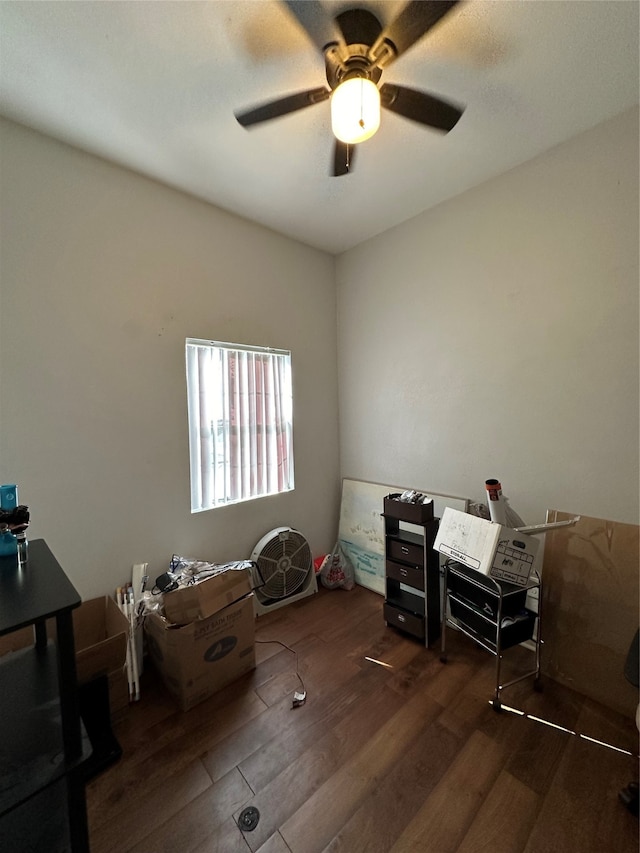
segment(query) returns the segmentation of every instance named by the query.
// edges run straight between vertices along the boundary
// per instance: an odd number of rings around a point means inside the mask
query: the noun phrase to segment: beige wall
[[[514,509],[529,523],[543,522],[546,507],[638,524],[638,281],[638,113],[635,109],[580,135],[522,166],[425,213],[342,255],[337,261],[339,344],[341,460],[343,476],[421,488],[484,500],[484,479],[497,476]]]
[[[542,521],[547,506],[635,524],[638,520],[638,116],[633,110],[334,259],[148,180],[5,121],[0,122],[2,201],[0,320],[0,482],[16,481],[33,514],[32,537],[46,537],[84,597],[106,593],[125,580],[133,562],[146,561],[160,574],[173,551],[220,560],[245,558],[265,531],[286,523],[301,529],[317,554],[329,549],[336,534],[339,502],[335,276],[338,286],[341,475],[482,498],[484,479],[497,476],[516,510],[529,522]],[[187,336],[289,347],[294,357],[296,492],[193,516],[189,511],[188,455],[183,347]]]
[[[291,525],[303,531],[316,554],[328,551],[336,537],[339,494],[337,427],[336,310],[333,258],[129,172],[4,120],[0,125],[2,199],[0,329],[0,482],[18,482],[21,501],[30,505],[33,517],[30,536],[47,540],[84,598],[109,592],[127,579],[133,562],[149,562],[153,578],[166,569],[172,552],[216,560],[246,559],[261,536],[276,526]],[[294,430],[296,489],[292,493],[194,515],[190,515],[184,349],[186,336],[292,349],[295,393]]]

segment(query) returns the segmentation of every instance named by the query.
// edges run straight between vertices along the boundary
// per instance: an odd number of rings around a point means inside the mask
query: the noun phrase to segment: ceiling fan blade
[[[325,87],[318,88],[297,93],[264,104],[243,112],[235,113],[236,119],[244,128],[291,113],[325,100],[331,96],[331,90]]]
[[[335,141],[333,156],[333,176],[340,176],[348,174],[353,171],[354,157],[356,146],[347,144],[337,139]]]
[[[340,34],[333,20],[327,15],[322,3],[317,0],[284,0],[284,3],[305,31],[313,43],[322,54],[328,44],[340,41]]]
[[[364,44],[370,47],[374,44],[380,35],[382,30],[381,25],[376,17],[369,11],[362,9],[351,9],[343,12],[336,17],[336,23],[340,30],[345,43],[348,45],[355,44]]]
[[[423,92],[392,84],[384,84],[380,87],[381,105],[387,109],[414,121],[446,132],[450,131],[457,123],[463,112],[462,108]]]
[[[458,4],[459,0],[410,0],[396,18],[385,28],[373,49],[373,54],[377,52],[379,45],[385,40],[391,41],[395,48],[395,54],[384,59],[384,65],[388,65],[404,53],[433,27],[454,7]]]

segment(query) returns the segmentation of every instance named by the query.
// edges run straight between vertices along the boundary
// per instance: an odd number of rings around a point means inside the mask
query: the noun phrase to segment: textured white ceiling
[[[467,106],[462,118],[450,134],[442,135],[385,111],[379,134],[359,147],[354,173],[339,178],[329,177],[332,148],[328,101],[245,131],[235,120],[233,111],[325,83],[323,58],[300,25],[280,0],[148,2],[39,2],[3,0],[0,4],[0,111],[3,115],[314,246],[336,254],[526,160],[638,102],[639,4],[634,0],[473,0],[461,4],[384,72],[382,82],[394,82],[435,93]],[[329,15],[355,6],[373,11],[384,25],[405,5],[401,2],[327,2],[322,3]]]

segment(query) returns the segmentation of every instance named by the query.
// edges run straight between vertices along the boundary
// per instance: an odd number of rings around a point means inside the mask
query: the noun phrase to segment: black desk
[[[34,627],[35,641],[33,645],[0,658],[0,711],[3,723],[0,739],[0,837],[4,843],[12,839],[12,852],[42,848],[43,853],[68,850],[89,851],[84,787],[77,769],[90,748],[81,725],[78,701],[72,611],[82,603],[80,597],[44,541],[36,540],[29,543],[29,559],[25,566],[19,567],[16,555],[0,557],[0,637],[30,625]],[[56,643],[47,641],[46,621],[49,617],[56,621]],[[43,829],[50,817],[50,829]]]

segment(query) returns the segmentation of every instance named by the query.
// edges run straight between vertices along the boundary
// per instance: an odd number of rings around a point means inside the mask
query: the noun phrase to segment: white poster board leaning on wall
[[[382,516],[384,497],[392,493],[400,493],[412,488],[433,499],[435,518],[441,517],[446,506],[466,513],[468,506],[468,499],[455,496],[437,494],[426,489],[413,486],[401,486],[372,483],[344,478],[342,485],[342,492],[339,527],[339,543],[355,568],[355,582],[382,595],[385,594],[384,547],[384,528]]]

